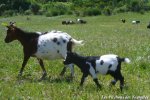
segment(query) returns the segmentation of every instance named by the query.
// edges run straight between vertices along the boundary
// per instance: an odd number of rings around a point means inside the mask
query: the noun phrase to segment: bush
[[[67,3],[58,2],[52,3],[54,2],[50,2],[42,6],[42,9],[49,12],[46,13],[46,16],[55,16],[67,14],[72,14],[71,9],[71,4]]]
[[[33,14],[37,15],[39,11],[40,7],[40,5],[36,3],[32,3],[34,4],[31,4],[30,8],[33,13]]]
[[[52,10],[50,11],[49,11],[45,14],[47,18],[48,17],[56,16],[60,15],[60,12],[57,10]]]
[[[29,15],[33,14],[31,10],[29,9],[30,10],[26,10],[24,13],[25,15]]]
[[[52,17],[51,12],[46,12],[45,15],[47,17]]]
[[[44,15],[46,11],[42,10],[39,10],[38,15]]]
[[[103,14],[107,16],[110,16],[112,13],[111,9],[109,7],[105,7],[103,11]]]
[[[144,10],[140,10],[140,14],[145,14],[145,11]]]
[[[137,12],[140,11],[140,7],[139,2],[140,1],[134,0],[131,2],[131,11]]]
[[[4,4],[0,4],[0,10],[1,8],[0,13],[1,16],[2,14],[6,9],[6,5]]]
[[[17,12],[14,10],[7,10],[3,12],[2,15],[7,17],[10,16],[16,15]]]
[[[83,14],[85,16],[96,16],[101,14],[101,11],[97,8],[89,8],[85,10],[84,9]]]
[[[124,6],[116,8],[115,8],[113,12],[116,13],[121,13],[129,11],[128,10],[126,5],[124,5]]]
[[[53,10],[55,9],[51,10],[51,16],[56,16],[60,15],[60,11],[58,10]]]

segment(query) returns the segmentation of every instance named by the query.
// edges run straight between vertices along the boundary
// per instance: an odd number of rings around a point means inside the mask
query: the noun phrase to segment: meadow
[[[45,17],[46,16],[29,16],[31,20],[26,20],[27,16],[18,16],[3,18],[2,16],[0,19],[0,23],[8,23],[11,21],[15,21],[17,26],[27,31],[39,31],[44,32],[52,30],[58,30],[66,32],[76,39],[80,40],[84,40],[84,46],[79,46],[74,48],[74,51],[82,55],[101,55],[111,53],[116,54],[122,57],[128,57],[132,62],[129,64],[122,63],[122,73],[125,79],[125,86],[123,92],[120,92],[119,86],[119,82],[117,82],[116,86],[110,87],[109,84],[112,77],[108,75],[104,76],[99,74],[98,78],[103,87],[101,90],[97,90],[94,82],[89,76],[84,84],[83,88],[78,88],[82,74],[80,70],[75,66],[75,77],[73,81],[70,81],[69,77],[70,75],[70,71],[68,68],[64,77],[59,76],[59,74],[63,68],[62,59],[58,60],[48,61],[44,61],[46,69],[48,74],[47,79],[39,82],[38,80],[42,74],[42,70],[39,65],[35,58],[31,58],[28,63],[21,78],[17,78],[18,73],[21,67],[23,59],[23,53],[21,44],[17,41],[7,44],[3,41],[6,35],[6,31],[4,26],[0,25],[0,83],[0,99],[3,100],[9,99],[10,100],[39,100],[43,99],[54,100],[96,100],[107,99],[105,100],[114,99],[125,99],[125,98],[129,100],[133,99],[138,100],[143,97],[150,99],[150,29],[147,29],[146,27],[150,20],[150,13],[146,13],[143,15],[135,13],[126,13],[122,14],[108,16],[83,17],[88,23],[84,25],[80,24],[68,25],[62,25],[61,22],[63,20],[74,20],[79,17],[71,16]],[[139,20],[142,22],[138,25],[134,25],[130,22],[133,20]],[[124,18],[127,20],[126,23],[122,23],[119,19]]]

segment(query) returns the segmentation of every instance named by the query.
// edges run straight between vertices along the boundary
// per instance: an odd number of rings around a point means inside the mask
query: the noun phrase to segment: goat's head
[[[7,34],[5,40],[6,44],[7,43],[11,42],[16,39],[16,29],[15,22],[10,22],[10,25],[6,26],[7,28]]]
[[[65,66],[66,64],[70,64],[73,63],[74,57],[76,54],[71,52],[67,52],[67,55],[65,60],[64,61]]]

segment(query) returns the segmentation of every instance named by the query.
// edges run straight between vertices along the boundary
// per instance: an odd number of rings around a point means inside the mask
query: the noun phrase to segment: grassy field
[[[73,37],[79,40],[84,40],[85,46],[75,47],[74,50],[75,51],[82,55],[101,55],[105,54],[112,53],[119,55],[122,57],[127,57],[131,59],[131,64],[122,63],[122,73],[125,79],[125,87],[122,93],[119,88],[119,81],[114,87],[110,87],[109,82],[113,78],[109,76],[98,75],[99,80],[103,86],[102,90],[97,90],[95,85],[91,77],[88,77],[82,89],[77,88],[79,85],[82,74],[79,69],[75,66],[75,77],[73,81],[69,81],[68,77],[70,74],[70,70],[68,69],[64,77],[60,77],[59,74],[63,67],[62,60],[44,61],[48,76],[46,80],[39,82],[38,79],[42,76],[42,71],[36,59],[31,58],[25,68],[22,78],[18,79],[17,76],[22,64],[23,58],[22,46],[17,40],[9,44],[4,43],[4,39],[6,35],[6,31],[4,26],[0,26],[0,83],[0,100],[7,100],[5,99],[14,100],[12,99],[19,100],[37,99],[60,100],[89,100],[114,99],[134,99],[139,100],[139,98],[145,98],[150,99],[150,30],[146,28],[147,25],[150,20],[149,17],[150,13],[142,15],[134,13],[125,13],[127,14],[122,14],[110,16],[84,17],[84,18],[88,23],[84,25],[79,24],[71,25],[62,25],[60,21],[69,19],[74,20],[78,17],[70,16],[49,17],[39,16],[30,16],[30,21],[26,20],[27,16],[18,16],[6,18],[0,18],[0,23],[7,23],[11,21],[17,22],[17,26],[27,31],[41,31],[43,32],[53,30],[57,30],[64,31],[68,33]],[[131,22],[133,20],[139,20],[142,22],[137,25],[132,25]],[[124,18],[128,21],[125,24],[121,23],[120,18]]]

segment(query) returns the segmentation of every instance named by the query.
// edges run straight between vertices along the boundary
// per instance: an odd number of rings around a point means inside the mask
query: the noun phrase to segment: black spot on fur
[[[57,38],[55,38],[54,37],[53,42],[57,42]]]
[[[43,44],[43,46],[46,46],[46,44]]]
[[[102,59],[100,62],[100,65],[103,65],[104,61]]]
[[[59,50],[57,50],[57,53],[59,53]]]
[[[63,40],[64,43],[66,43],[66,40]]]
[[[112,66],[112,64],[111,64],[108,66],[109,70]]]
[[[57,45],[60,45],[60,42],[57,42]]]

